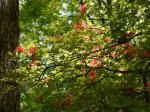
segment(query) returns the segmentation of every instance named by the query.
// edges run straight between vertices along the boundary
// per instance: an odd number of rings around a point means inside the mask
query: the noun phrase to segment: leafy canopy
[[[20,78],[17,80],[21,83],[22,99],[21,103],[22,111],[29,112],[33,111],[40,112],[64,111],[69,112],[81,111],[82,112],[88,111],[92,112],[101,111],[107,112],[108,111],[114,112],[119,111],[139,112],[146,111],[150,109],[147,105],[149,104],[148,97],[150,92],[149,79],[150,40],[149,35],[150,29],[149,20],[150,11],[148,10],[149,6],[149,1],[143,0],[95,0],[76,1],[72,0],[63,0],[59,1],[53,0],[27,0],[21,2],[20,9],[20,26],[21,30],[20,41],[20,46],[16,50],[16,55],[15,59],[17,59],[19,66],[16,72],[20,74]]]

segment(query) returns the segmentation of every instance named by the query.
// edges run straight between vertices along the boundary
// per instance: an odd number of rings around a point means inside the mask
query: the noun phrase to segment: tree
[[[19,112],[19,96],[18,85],[14,78],[16,74],[13,74],[12,72],[16,67],[16,62],[13,60],[12,60],[10,55],[8,54],[14,54],[15,48],[16,48],[18,44],[19,34],[19,0],[0,0],[0,112]]]
[[[148,24],[150,20],[149,17],[150,12],[147,7],[149,7],[149,3],[141,0],[136,1],[120,0],[80,0],[80,5],[78,1],[69,1],[67,0],[54,2],[49,0],[46,4],[42,1],[38,2],[34,2],[30,0],[23,5],[21,19],[21,24],[23,36],[21,39],[22,44],[26,49],[29,54],[30,48],[33,44],[29,45],[29,42],[34,44],[38,49],[37,55],[27,55],[23,53],[19,55],[20,68],[17,70],[22,73],[24,77],[23,80],[23,85],[25,90],[22,94],[23,111],[27,112],[36,111],[42,112],[45,111],[59,111],[63,110],[68,112],[75,111],[102,111],[106,112],[127,111],[131,112],[144,111],[148,111],[149,99],[149,75],[150,67],[149,60],[150,56],[149,37],[149,33],[150,25]]]

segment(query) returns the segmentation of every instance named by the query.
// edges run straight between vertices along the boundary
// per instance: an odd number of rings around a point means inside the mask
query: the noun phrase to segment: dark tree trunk
[[[12,70],[14,70],[16,66],[15,62],[11,60],[10,59],[10,55],[9,57],[8,52],[10,52],[14,53],[14,51],[17,45],[18,45],[19,33],[19,0],[0,0],[0,112],[18,112],[20,111],[19,106],[19,99],[18,84],[11,77],[15,75],[11,75]]]

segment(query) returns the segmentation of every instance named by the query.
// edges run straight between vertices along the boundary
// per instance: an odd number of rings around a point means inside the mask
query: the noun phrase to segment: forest
[[[0,0],[0,112],[150,112],[150,9],[150,0]]]

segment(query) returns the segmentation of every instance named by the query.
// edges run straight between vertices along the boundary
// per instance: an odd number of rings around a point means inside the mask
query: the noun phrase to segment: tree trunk
[[[18,85],[12,77],[11,79],[12,75],[14,78],[15,74],[11,75],[13,69],[14,70],[16,66],[16,65],[14,61],[12,60],[10,60],[10,55],[9,57],[8,52],[10,52],[14,54],[14,51],[17,45],[18,45],[19,33],[19,0],[0,0],[0,112],[18,112],[20,111],[19,106],[19,96]]]

